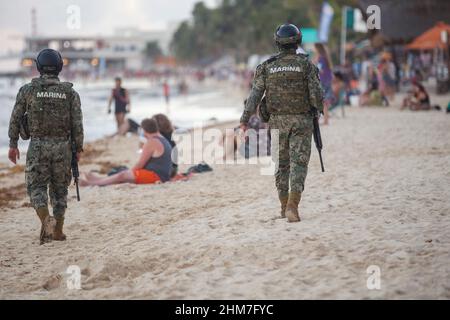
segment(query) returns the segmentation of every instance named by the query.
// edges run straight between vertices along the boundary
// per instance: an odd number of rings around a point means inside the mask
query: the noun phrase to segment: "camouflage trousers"
[[[28,148],[25,174],[27,190],[32,206],[36,209],[42,207],[48,206],[48,193],[50,196],[50,202],[53,208],[53,215],[63,217],[67,206],[67,201],[68,187],[71,181],[71,151],[69,141],[54,139],[47,140],[32,140]]]
[[[286,195],[290,192],[303,192],[311,153],[311,146],[313,130],[313,124],[312,117],[308,115],[271,115],[269,123],[272,136],[272,157],[276,165],[275,174],[276,186],[280,195]],[[278,134],[278,139],[274,136]]]

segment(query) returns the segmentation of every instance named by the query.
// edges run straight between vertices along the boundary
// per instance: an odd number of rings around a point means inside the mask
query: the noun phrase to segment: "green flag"
[[[349,7],[347,7],[343,10],[346,10],[346,28],[349,29],[353,29],[354,27],[354,9]]]

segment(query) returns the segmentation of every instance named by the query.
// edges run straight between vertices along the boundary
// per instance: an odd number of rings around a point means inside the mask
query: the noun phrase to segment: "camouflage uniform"
[[[72,132],[77,151],[81,153],[83,145],[83,133],[81,105],[79,96],[72,87],[72,83],[60,82],[57,76],[49,75],[42,75],[20,89],[12,114],[9,127],[10,147],[16,149],[19,136],[20,124],[25,113],[28,115],[28,123],[31,139],[27,154],[25,175],[28,194],[32,205],[36,209],[48,206],[47,186],[49,186],[50,200],[55,218],[63,218],[67,207],[67,199],[68,187],[71,181],[71,149],[70,138]]]
[[[264,94],[265,94],[270,118],[269,125],[273,135],[278,128],[279,144],[273,143],[277,141],[272,137],[272,153],[276,167],[276,184],[280,197],[287,197],[289,191],[303,193],[311,149],[311,144],[313,129],[313,124],[311,108],[315,107],[319,112],[323,111],[323,95],[319,80],[317,67],[311,63],[306,55],[297,55],[294,49],[283,51],[278,55],[267,60],[257,67],[252,90],[241,119],[241,123],[247,123],[250,116],[254,113]]]

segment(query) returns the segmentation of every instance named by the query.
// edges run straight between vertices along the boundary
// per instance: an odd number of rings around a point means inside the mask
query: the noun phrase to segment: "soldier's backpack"
[[[28,110],[27,110],[22,117],[20,123],[19,135],[21,139],[25,140],[29,140],[31,138],[28,123]],[[61,82],[61,84],[65,86],[67,88],[72,88],[73,84],[69,82]],[[35,82],[32,82],[32,85],[36,86],[41,87],[40,85]]]

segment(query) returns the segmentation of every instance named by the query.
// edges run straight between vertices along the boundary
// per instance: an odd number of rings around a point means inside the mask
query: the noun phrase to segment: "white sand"
[[[77,299],[81,298],[210,299],[281,299],[450,298],[450,117],[440,112],[411,113],[387,109],[353,109],[348,111],[346,119],[334,119],[331,126],[323,128],[325,174],[320,173],[317,154],[314,149],[301,212],[303,221],[295,225],[271,218],[279,212],[273,178],[259,175],[258,166],[214,166],[215,172],[195,176],[191,181],[152,186],[123,185],[104,188],[82,188],[82,203],[75,202],[72,188],[66,226],[68,242],[38,246],[38,220],[30,208],[9,209],[0,214],[0,298]],[[133,164],[136,139],[115,140],[98,160]],[[82,290],[67,290],[65,270],[70,265],[78,265],[82,270]],[[371,264],[381,267],[381,290],[368,290],[366,270]],[[23,174],[15,175],[15,184],[22,183]],[[2,180],[2,185],[13,185],[9,178]],[[94,169],[96,165],[88,165],[83,169]]]

